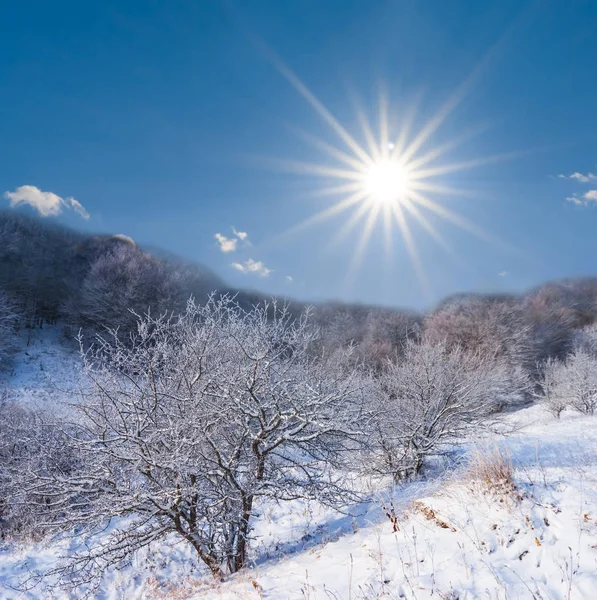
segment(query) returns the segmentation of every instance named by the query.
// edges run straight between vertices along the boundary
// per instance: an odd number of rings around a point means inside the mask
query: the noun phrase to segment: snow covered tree
[[[566,364],[551,357],[541,366],[540,371],[542,376],[540,380],[541,392],[541,397],[544,407],[557,418],[560,418],[562,412],[570,405],[570,401],[568,389],[568,370]]]
[[[577,331],[574,337],[574,346],[576,349],[580,349],[597,358],[597,323],[594,323]]]
[[[593,414],[597,408],[597,360],[584,350],[577,349],[574,353],[569,356],[566,361],[565,370],[564,394],[568,398],[570,405],[580,412],[588,414]]]
[[[52,513],[63,528],[81,527],[88,531],[114,524],[107,539],[73,558],[67,569],[72,584],[92,580],[109,565],[119,564],[137,550],[167,535],[177,535],[188,542],[217,579],[247,565],[247,548],[257,504],[266,497],[279,501],[296,498],[313,498],[330,505],[347,502],[352,493],[342,477],[331,469],[361,437],[362,386],[356,373],[347,371],[345,365],[312,357],[308,351],[313,337],[306,318],[292,322],[285,309],[263,305],[244,312],[227,297],[198,306],[190,302],[184,315],[174,318],[146,316],[139,321],[137,331],[125,343],[115,331],[110,338],[98,338],[97,345],[85,353],[86,370],[92,386],[81,403],[72,406],[78,417],[69,427],[68,448],[82,466],[76,473],[37,472],[28,489],[41,497],[52,498],[51,506],[39,503],[44,514]]]
[[[418,314],[388,309],[377,308],[369,312],[365,321],[366,329],[362,340],[357,347],[355,352],[362,363],[378,372],[383,370],[388,359],[395,360],[400,357],[407,341],[419,339],[421,328],[421,318]]]
[[[133,244],[118,240],[110,250],[101,254],[91,265],[77,294],[64,303],[63,309],[72,323],[96,328],[105,326],[118,327],[126,334],[135,328],[137,317],[131,311],[135,310],[142,314],[150,309],[158,313],[165,308],[172,309],[174,290],[162,264],[151,256],[141,251]]]
[[[464,350],[480,353],[490,358],[503,358],[513,365],[525,365],[531,356],[531,327],[525,320],[521,304],[515,299],[496,299],[484,297],[465,297],[447,303],[427,316],[425,320],[425,335],[431,340],[445,343],[448,348],[456,346]]]
[[[526,297],[523,303],[525,320],[531,327],[531,338],[532,342],[534,366],[541,364],[550,357],[563,360],[572,349],[574,332],[577,317],[573,307],[574,301],[559,286],[547,284]]]
[[[528,384],[526,378],[512,379],[510,370],[504,363],[473,352],[468,352],[457,346],[450,348],[444,343],[425,339],[420,343],[410,342],[406,345],[404,360],[399,363],[389,363],[380,381],[379,407],[376,428],[375,445],[378,470],[393,475],[397,481],[420,473],[426,458],[443,453],[448,443],[463,436],[472,425],[484,422],[502,405],[514,402]]]
[[[558,418],[564,409],[570,406],[581,412],[588,414],[593,414],[597,408],[597,357],[587,351],[587,343],[592,340],[583,337],[582,344],[564,361],[548,360],[542,367],[543,377],[541,383],[543,394],[543,401],[547,409]]]

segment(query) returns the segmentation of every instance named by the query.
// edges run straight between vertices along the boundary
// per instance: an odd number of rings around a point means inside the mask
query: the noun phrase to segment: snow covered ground
[[[46,326],[42,329],[21,330],[18,341],[20,350],[14,358],[8,369],[0,373],[0,398],[5,397],[28,405],[41,406],[56,406],[60,400],[71,399],[81,383],[80,375],[77,368],[79,364],[79,348],[76,341],[67,335],[67,330],[62,326]]]
[[[537,406],[506,417],[523,428],[515,434],[496,439],[508,452],[515,469],[516,491],[501,494],[459,475],[444,483],[435,493],[413,500],[412,490],[396,490],[383,508],[372,506],[364,524],[340,535],[333,531],[311,547],[280,560],[263,564],[214,590],[213,598],[226,599],[255,597],[289,599],[371,599],[375,598],[442,599],[590,599],[597,598],[597,431],[595,418],[566,414],[559,423]]]
[[[392,490],[378,489],[368,504],[352,507],[352,515],[339,514],[304,502],[260,506],[255,525],[252,559],[254,566],[222,583],[214,582],[198,563],[191,549],[173,539],[154,546],[134,558],[130,567],[107,573],[95,597],[105,600],[130,599],[283,600],[464,599],[517,599],[560,600],[597,598],[597,418],[566,412],[558,421],[537,405],[502,417],[507,434],[494,434],[478,442],[485,448],[500,447],[509,457],[514,468],[515,489],[502,488],[475,481],[463,466],[457,473],[425,483],[419,482]],[[77,360],[75,347],[59,339],[57,330],[34,341],[8,381],[10,395],[22,401],[55,402],[61,388],[79,385],[73,367]],[[13,589],[29,571],[50,568],[59,556],[72,550],[82,540],[61,536],[51,540],[26,544],[4,543],[0,548],[0,598],[13,600],[79,597],[39,586],[27,592]],[[462,452],[474,452],[475,444],[468,444]]]

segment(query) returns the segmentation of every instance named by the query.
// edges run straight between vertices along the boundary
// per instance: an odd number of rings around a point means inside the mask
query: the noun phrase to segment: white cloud
[[[585,183],[590,181],[597,180],[597,176],[596,175],[592,173],[582,174],[578,172],[575,172],[569,176],[570,179],[574,179],[581,182]]]
[[[261,261],[255,261],[250,258],[243,263],[236,262],[231,264],[232,267],[241,272],[245,274],[255,274],[261,277],[266,277],[273,271],[267,268]]]
[[[289,284],[293,282],[294,281],[292,276],[288,275],[286,275],[285,279],[288,284],[289,282]]]
[[[593,203],[597,203],[597,189],[592,189],[583,193],[575,192],[566,198],[566,201],[579,206],[587,206]],[[559,174],[558,178],[573,180],[580,183],[591,183],[597,181],[597,174],[590,172],[585,173],[575,172],[569,175]]]
[[[82,204],[75,199],[71,197],[65,200],[70,203],[70,207],[79,215],[86,220],[90,218],[89,214],[82,205]]]
[[[232,228],[233,234],[239,239],[242,241],[244,241],[246,240],[248,236],[247,232],[237,231],[233,226]]]
[[[585,183],[592,181],[597,181],[597,175],[592,173],[583,174],[579,172],[575,172],[569,175],[559,174],[557,178],[575,180],[580,182]]]
[[[44,192],[35,186],[29,185],[19,186],[14,192],[5,192],[4,197],[10,201],[10,206],[13,207],[20,205],[28,205],[35,209],[43,217],[58,216],[64,208],[73,210],[83,218],[87,219],[91,218],[89,214],[79,201],[72,197],[63,198],[51,192]]]
[[[566,198],[566,202],[567,201],[576,205],[581,206],[587,206],[592,203],[597,203],[597,189],[594,190],[590,190],[581,195],[575,194],[571,196]]]
[[[220,250],[224,253],[235,252],[237,248],[239,240],[246,245],[250,245],[247,232],[238,231],[232,226],[233,237],[227,237],[220,233],[219,232],[214,235],[220,246]]]
[[[224,253],[233,252],[236,250],[238,240],[233,238],[228,238],[220,233],[215,233],[214,237],[218,242],[220,246],[220,250]]]
[[[505,277],[509,275],[509,272],[505,270],[498,273],[498,276],[503,277]]]

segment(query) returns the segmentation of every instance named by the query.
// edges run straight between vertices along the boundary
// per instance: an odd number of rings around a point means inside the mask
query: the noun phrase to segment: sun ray
[[[269,48],[265,48],[264,51],[274,66],[278,71],[314,109],[328,124],[353,152],[357,156],[366,163],[371,162],[371,158],[366,152],[337,120],[325,106],[311,91],[293,71]]]
[[[391,282],[394,280],[393,273],[395,266],[394,255],[394,251],[392,219],[392,207],[387,204],[382,207],[383,213],[381,217],[383,225],[383,231],[384,259],[382,263],[382,297],[387,298],[391,288]]]
[[[404,208],[410,213],[438,244],[440,246],[449,254],[453,254],[453,250],[437,230],[420,211],[412,201],[408,200],[403,203]]]
[[[326,209],[321,211],[297,224],[276,236],[276,237],[270,240],[270,244],[301,232],[313,226],[323,222],[343,212],[362,201],[365,195],[361,192],[357,192]]]
[[[397,203],[392,206],[394,216],[401,232],[417,278],[425,295],[428,297],[430,296],[430,285],[422,264],[415,244],[400,204]]]
[[[302,139],[314,147],[319,149],[328,154],[331,158],[335,158],[347,166],[357,170],[361,170],[366,169],[367,165],[361,161],[345,153],[326,142],[309,133],[297,128],[291,127],[291,131],[298,137]]]
[[[453,95],[439,110],[436,114],[421,130],[413,140],[406,148],[402,154],[407,162],[414,156],[425,143],[441,126],[445,120],[464,98],[464,93]]]
[[[339,168],[329,167],[321,164],[275,158],[273,157],[262,157],[261,161],[265,165],[272,167],[276,167],[282,171],[299,174],[314,175],[325,177],[342,179],[358,181],[362,180],[363,172]]]
[[[357,118],[368,146],[370,155],[374,163],[381,160],[381,155],[380,150],[374,137],[372,129],[365,113],[359,105],[357,108]]]
[[[420,93],[415,100],[411,105],[401,126],[399,134],[396,138],[392,152],[393,155],[399,156],[403,156],[405,147],[416,117],[418,105],[421,95]]]
[[[455,196],[473,198],[479,198],[480,196],[479,192],[474,190],[462,188],[457,188],[421,180],[413,180],[411,183],[411,189],[420,192],[433,192],[447,196]]]
[[[445,121],[471,92],[480,77],[495,54],[497,49],[503,42],[509,33],[507,31],[485,54],[472,70],[468,76],[447,99],[435,115],[421,130],[409,145],[404,152],[405,161],[409,161],[438,129],[442,126]]]
[[[457,265],[461,269],[468,272],[471,272],[470,266],[466,265],[460,256],[458,256],[454,250],[437,230],[420,211],[414,202],[409,200],[408,202],[404,203],[406,210],[410,212],[413,216],[446,253],[446,256],[449,256],[453,263]]]
[[[485,124],[471,129],[454,139],[433,148],[423,155],[413,160],[408,163],[411,169],[415,171],[420,168],[435,160],[447,152],[456,148],[466,142],[471,140],[480,135],[488,129],[489,125]]]
[[[324,187],[316,190],[307,194],[308,197],[325,197],[342,195],[354,193],[362,189],[362,183],[360,182],[349,183]]]
[[[348,237],[348,236],[355,228],[361,220],[370,210],[369,206],[365,203],[362,203],[361,206],[356,209],[350,217],[334,235],[326,245],[326,249],[328,251],[337,246]]]
[[[387,159],[389,155],[389,143],[388,120],[388,102],[386,92],[382,91],[380,94],[379,109],[379,122],[380,148],[382,159]]]
[[[386,256],[386,262],[391,261],[392,257],[392,250],[393,246],[392,239],[392,228],[391,207],[388,203],[383,206],[383,215],[382,215],[384,234],[384,248]]]
[[[501,240],[477,226],[464,217],[434,202],[423,195],[416,192],[412,192],[412,197],[414,201],[437,214],[446,220],[460,227],[460,228],[485,241],[502,247],[506,247],[511,250],[513,249]]]
[[[348,272],[350,278],[354,279],[362,263],[365,251],[381,209],[382,209],[381,205],[375,205],[369,212],[362,232],[357,245],[355,248]]]
[[[469,169],[480,166],[514,159],[528,154],[532,150],[525,150],[521,151],[516,151],[505,153],[497,154],[490,156],[457,163],[448,164],[421,170],[415,171],[413,177],[414,181]]]

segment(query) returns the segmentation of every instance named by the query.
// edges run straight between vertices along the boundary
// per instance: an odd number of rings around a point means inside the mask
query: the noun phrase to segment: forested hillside
[[[46,323],[61,323],[73,329],[86,328],[89,332],[116,326],[124,336],[134,329],[138,316],[146,314],[181,313],[190,297],[203,304],[211,293],[232,295],[240,306],[248,308],[266,298],[258,293],[231,289],[210,270],[195,263],[169,256],[148,252],[124,235],[87,235],[37,219],[7,212],[0,212],[0,356],[5,358],[15,349],[12,334],[18,328],[42,327]],[[324,302],[314,307],[311,320],[322,332],[319,344],[328,352],[355,345],[355,356],[377,368],[388,358],[403,352],[407,339],[418,339],[424,334],[432,340],[444,340],[449,345],[501,355],[534,373],[538,364],[550,357],[561,358],[570,351],[576,331],[594,322],[597,317],[597,278],[588,278],[548,283],[521,296],[462,295],[448,299],[426,315],[407,310]],[[297,315],[305,308],[304,302],[290,301],[290,313]]]

